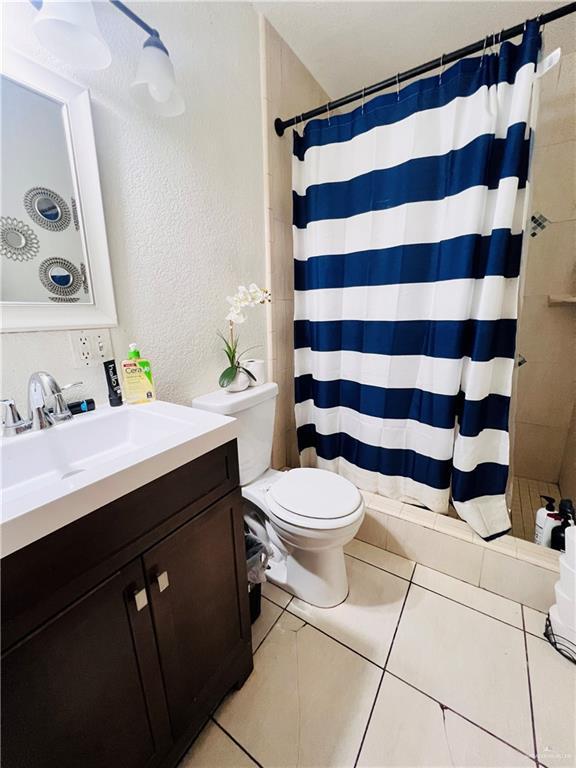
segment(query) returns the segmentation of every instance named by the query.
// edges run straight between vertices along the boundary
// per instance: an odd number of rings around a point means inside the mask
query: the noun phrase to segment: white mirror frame
[[[93,301],[89,304],[76,304],[58,303],[52,304],[12,303],[0,302],[1,331],[8,332],[68,329],[83,329],[91,327],[112,327],[117,325],[117,318],[108,248],[90,102],[89,91],[13,51],[4,51],[1,73],[11,79],[64,104],[67,112],[72,150],[71,163],[77,189],[77,198],[80,211]]]

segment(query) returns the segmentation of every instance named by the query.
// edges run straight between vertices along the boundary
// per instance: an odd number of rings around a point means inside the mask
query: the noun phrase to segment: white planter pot
[[[243,371],[239,370],[236,375],[234,379],[229,386],[225,388],[225,391],[232,393],[243,391],[250,386],[250,379],[248,375]]]

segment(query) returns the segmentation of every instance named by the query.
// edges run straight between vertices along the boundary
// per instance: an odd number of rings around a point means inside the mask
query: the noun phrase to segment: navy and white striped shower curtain
[[[442,74],[413,83],[401,91],[377,97],[349,114],[308,122],[302,136],[294,134],[293,178],[295,282],[295,368],[296,418],[302,463],[338,471],[363,489],[446,513],[451,495],[458,514],[486,539],[502,534],[510,527],[505,495],[509,460],[508,420],[514,361],[519,275],[530,150],[530,107],[540,40],[538,24],[528,22],[521,45],[503,43],[499,53],[462,60]]]

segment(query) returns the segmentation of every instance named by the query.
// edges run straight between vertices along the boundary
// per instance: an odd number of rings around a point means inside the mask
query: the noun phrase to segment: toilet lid
[[[274,483],[269,489],[269,493],[276,504],[292,513],[303,517],[320,520],[327,520],[345,517],[356,511],[361,503],[362,499],[359,491],[350,481],[334,473],[324,470],[313,468],[300,468],[287,471],[281,479]]]

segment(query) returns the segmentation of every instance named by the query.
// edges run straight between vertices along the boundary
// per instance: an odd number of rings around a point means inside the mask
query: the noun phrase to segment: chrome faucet
[[[52,375],[42,370],[31,374],[28,384],[28,396],[29,418],[31,422],[31,429],[34,431],[47,429],[57,423],[71,419],[73,415],[69,409],[63,397],[62,390]],[[54,401],[53,409],[49,412],[46,402],[46,396],[52,396]]]
[[[2,419],[2,426],[1,433],[3,437],[8,437],[17,435],[27,431],[31,428],[31,422],[24,420],[20,415],[13,399],[2,399],[0,404],[3,408]]]

